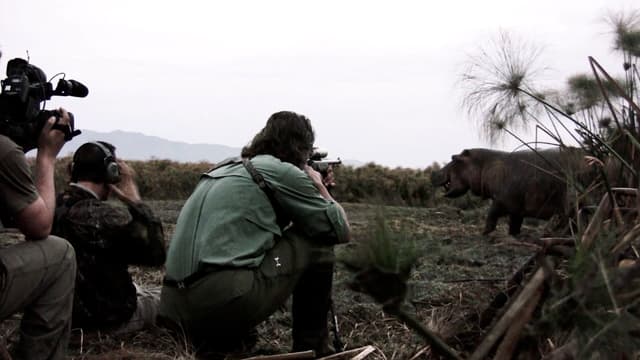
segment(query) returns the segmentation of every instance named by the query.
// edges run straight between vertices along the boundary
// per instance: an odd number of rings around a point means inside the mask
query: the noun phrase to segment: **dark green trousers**
[[[22,320],[20,324],[20,340],[14,354],[14,359],[36,360],[41,359],[65,359],[69,339],[76,271],[76,262],[74,248],[65,240],[54,235],[42,240],[22,242],[0,250],[0,265],[3,269],[3,280],[0,289],[0,321],[17,312],[23,312]]]
[[[168,318],[189,335],[196,345],[213,346],[232,343],[244,336],[283,305],[289,296],[293,295],[292,313],[293,323],[293,345],[295,350],[304,350],[311,349],[325,353],[328,336],[327,317],[329,308],[334,266],[333,246],[321,246],[302,236],[293,229],[289,229],[277,242],[275,247],[267,252],[260,266],[256,268],[225,269],[212,272],[188,287],[181,289],[164,285],[162,289],[159,314],[162,318]]]

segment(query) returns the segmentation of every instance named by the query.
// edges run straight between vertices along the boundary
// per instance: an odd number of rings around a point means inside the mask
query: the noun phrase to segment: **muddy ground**
[[[432,208],[386,207],[361,204],[344,204],[354,231],[353,242],[364,238],[373,224],[376,213],[382,211],[391,226],[409,233],[423,253],[410,279],[410,291],[406,301],[408,309],[431,329],[443,335],[451,346],[460,347],[463,342],[454,336],[474,328],[474,316],[482,312],[497,293],[505,289],[508,280],[536,250],[525,242],[527,236],[538,236],[542,225],[524,222],[522,242],[508,237],[504,220],[490,237],[480,235],[483,226],[485,209],[463,210],[448,206]],[[339,265],[335,277],[334,297],[341,339],[349,349],[371,344],[377,350],[366,359],[435,359],[426,343],[395,319],[382,312],[381,307],[367,296],[351,290],[345,285],[352,275]],[[86,334],[74,328],[68,353],[69,359],[196,359],[193,350],[180,338],[173,337],[161,328],[130,335],[116,336],[98,333]],[[237,359],[254,355],[284,353],[290,351],[290,316],[284,307],[258,328],[259,336],[257,345],[249,352],[228,355],[227,359]],[[182,203],[174,201],[154,201],[152,205],[162,219],[169,239]],[[144,285],[155,286],[161,284],[162,270],[131,268],[136,280]],[[2,324],[3,337],[10,342],[15,339],[16,316]],[[465,340],[467,345],[475,340],[474,334]]]

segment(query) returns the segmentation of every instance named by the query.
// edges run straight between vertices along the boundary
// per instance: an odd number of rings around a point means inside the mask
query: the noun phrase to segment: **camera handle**
[[[64,138],[65,142],[70,140],[77,135],[81,134],[81,131],[77,129],[74,130],[73,127],[74,118],[72,113],[68,112],[70,119],[70,123],[65,125],[59,123],[61,117],[56,111],[54,114],[56,120],[52,127],[52,130],[57,130],[61,131],[65,134]]]

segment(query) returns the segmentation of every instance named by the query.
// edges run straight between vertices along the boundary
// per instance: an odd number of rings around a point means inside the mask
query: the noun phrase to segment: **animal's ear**
[[[464,149],[461,154],[461,156],[469,157],[471,154],[470,155],[470,150],[468,149]]]

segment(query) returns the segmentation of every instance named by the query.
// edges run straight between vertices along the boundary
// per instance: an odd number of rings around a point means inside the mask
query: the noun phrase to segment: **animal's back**
[[[536,151],[526,150],[511,153],[504,159],[511,173],[508,177],[509,181],[504,184],[503,192],[510,202],[514,203],[512,212],[518,212],[527,217],[533,217],[543,219],[547,219],[556,214],[564,214],[567,210],[567,191],[573,177],[586,170],[583,160],[584,153],[580,149],[568,148],[559,150],[554,148]]]

